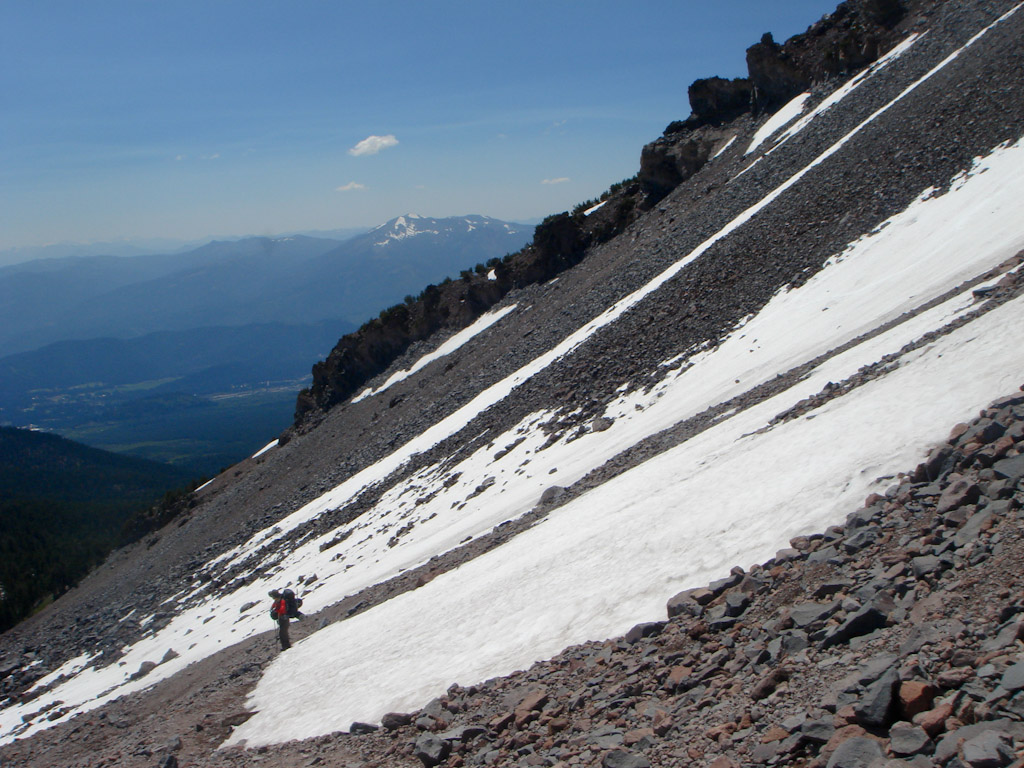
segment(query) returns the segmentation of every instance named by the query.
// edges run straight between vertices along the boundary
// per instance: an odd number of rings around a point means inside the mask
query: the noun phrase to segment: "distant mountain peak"
[[[432,235],[438,237],[450,236],[465,232],[470,232],[483,227],[491,227],[509,234],[518,234],[522,229],[516,225],[481,215],[471,215],[443,218],[425,217],[411,212],[397,217],[376,228],[370,233],[374,239],[374,245],[381,247],[386,246],[393,242],[424,235]]]

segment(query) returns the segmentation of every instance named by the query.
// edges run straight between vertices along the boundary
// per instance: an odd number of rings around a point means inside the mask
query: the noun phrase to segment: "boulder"
[[[972,768],[1001,768],[1010,764],[1015,758],[1012,742],[1008,735],[994,730],[988,730],[964,742],[960,750],[964,763]]]
[[[672,597],[667,604],[667,614],[670,619],[682,615],[698,617],[703,613],[703,607],[691,596],[690,591],[684,591]]]
[[[819,646],[824,650],[840,644],[848,643],[853,638],[868,634],[885,626],[888,618],[884,612],[873,605],[869,605],[860,609],[840,625],[828,633]]]
[[[603,756],[601,764],[603,768],[651,768],[651,764],[649,760],[641,754],[623,749],[612,749]]]
[[[898,694],[901,716],[907,720],[911,720],[917,715],[930,709],[937,694],[935,686],[927,682],[919,680],[909,680],[901,683]]]
[[[667,625],[667,621],[660,621],[658,622],[647,622],[636,625],[627,632],[624,639],[627,643],[634,644],[642,639],[659,635]]]
[[[812,602],[803,602],[792,606],[789,610],[789,615],[795,625],[802,628],[809,627],[822,623],[839,609],[839,602],[822,603]]]
[[[901,756],[915,755],[926,751],[931,743],[929,736],[922,728],[913,726],[908,723],[898,723],[889,730],[890,750],[895,754]]]
[[[937,514],[943,514],[963,505],[976,503],[980,495],[980,489],[978,484],[966,478],[961,477],[948,485],[939,498],[936,508]]]
[[[900,682],[898,671],[894,668],[890,668],[877,680],[869,686],[862,697],[855,703],[854,708],[857,723],[866,728],[880,728],[888,725],[895,720],[895,715],[897,698],[896,693]]]
[[[390,731],[397,730],[398,728],[406,726],[412,723],[414,718],[412,714],[392,712],[382,716],[381,720],[381,724],[384,729]]]
[[[1017,456],[1000,460],[995,463],[992,467],[997,476],[1005,478],[1015,483],[1024,478],[1024,453]]]
[[[447,758],[451,751],[451,743],[446,740],[432,734],[423,734],[416,741],[414,745],[414,756],[420,760],[427,768],[431,768],[440,764]]]
[[[827,763],[827,768],[868,768],[874,761],[883,759],[885,755],[880,744],[874,739],[864,736],[851,738],[843,742],[833,753]]]

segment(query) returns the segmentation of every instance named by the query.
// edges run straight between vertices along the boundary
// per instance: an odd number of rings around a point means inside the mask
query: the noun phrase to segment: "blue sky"
[[[685,0],[500,2],[457,0],[361,3],[296,0],[285,2],[104,0],[52,2],[6,0],[0,7],[0,248],[143,237],[195,238],[376,225],[407,211],[432,216],[479,214],[525,221],[566,210],[636,172],[642,145],[658,137],[669,122],[689,115],[686,88],[696,77],[745,75],[744,50],[768,30],[781,42],[835,8],[836,0],[725,0],[715,3]]]

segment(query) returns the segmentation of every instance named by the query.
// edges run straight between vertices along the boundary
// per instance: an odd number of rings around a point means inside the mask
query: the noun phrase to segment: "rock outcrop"
[[[840,4],[835,12],[823,18],[805,32],[779,45],[769,32],[746,51],[747,77],[728,80],[718,77],[698,79],[688,87],[688,95],[692,113],[686,120],[671,123],[661,137],[643,148],[638,179],[647,197],[646,204],[651,206],[698,171],[724,143],[726,133],[706,130],[708,126],[721,127],[746,114],[757,116],[772,112],[817,82],[848,74],[873,62],[896,43],[905,32],[898,24],[908,15],[910,3],[902,3],[898,0],[852,0]]]

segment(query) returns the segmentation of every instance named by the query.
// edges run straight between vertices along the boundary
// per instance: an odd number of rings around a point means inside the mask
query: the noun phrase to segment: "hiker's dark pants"
[[[279,631],[278,633],[282,651],[290,648],[289,627],[289,618],[286,616],[282,616],[278,618]]]

